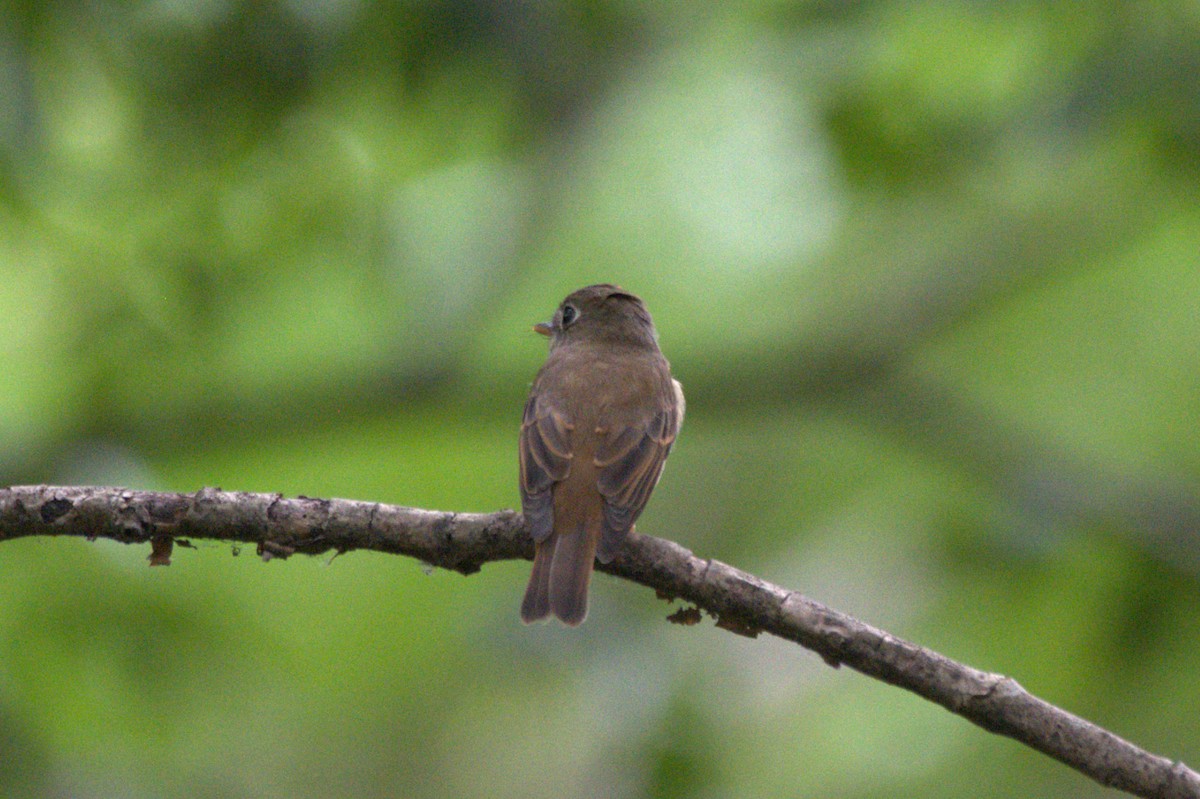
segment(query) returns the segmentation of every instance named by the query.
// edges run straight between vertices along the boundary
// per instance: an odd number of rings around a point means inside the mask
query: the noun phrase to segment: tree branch
[[[1109,786],[1143,797],[1158,799],[1200,798],[1200,775],[1182,764],[1152,754],[1091,723],[1031,695],[1010,678],[976,670],[720,562],[699,558],[673,542],[635,534],[617,558],[597,569],[654,588],[661,596],[684,599],[713,616],[721,628],[752,637],[764,631],[814,650],[833,667],[842,664],[926,698],[988,730],[1015,739]],[[533,549],[522,516],[512,511],[483,514],[441,512],[349,500],[300,498],[204,489],[194,494],[153,493],[113,488],[25,486],[0,489],[0,541],[32,535],[70,535],[152,545],[151,564],[169,563],[172,544],[194,538],[253,543],[264,558],[332,551],[370,550],[407,555],[436,566],[471,575],[487,562],[532,557]],[[694,624],[700,614],[683,610],[671,617],[675,621]]]

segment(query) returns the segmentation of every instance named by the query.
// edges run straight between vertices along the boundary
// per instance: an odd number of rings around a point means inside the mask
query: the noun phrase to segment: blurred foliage
[[[584,3],[171,0],[121,2],[12,2],[0,10],[0,334],[7,356],[0,382],[0,481],[120,484],[186,492],[205,486],[359,498],[462,511],[514,506],[516,419],[545,342],[528,332],[572,288],[614,281],[646,298],[689,399],[689,420],[641,529],[736,564],[978,667],[1010,674],[1036,693],[1174,760],[1200,761],[1200,425],[1200,268],[1200,13],[1195,3],[891,2]],[[362,555],[267,564],[207,543],[152,571],[138,548],[45,539],[0,546],[0,794],[7,797],[654,796],[1108,796],[1064,767],[897,690],[825,665],[792,645],[664,624],[668,606],[630,585],[599,576],[584,628],[521,627],[515,613],[528,565],[498,564],[467,580],[394,557]]]

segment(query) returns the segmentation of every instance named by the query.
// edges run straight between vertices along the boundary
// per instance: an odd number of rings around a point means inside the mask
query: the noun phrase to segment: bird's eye
[[[578,312],[575,306],[570,304],[568,304],[563,307],[561,317],[563,327],[569,326],[578,316]]]

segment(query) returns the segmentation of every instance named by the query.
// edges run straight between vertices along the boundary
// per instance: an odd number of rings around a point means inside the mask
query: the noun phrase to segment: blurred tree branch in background
[[[764,631],[811,649],[836,668],[843,663],[862,673],[917,694],[990,731],[1013,738],[1113,788],[1153,799],[1200,797],[1200,775],[1183,765],[1149,753],[1100,727],[1033,696],[1009,677],[976,670],[866,624],[852,617],[718,561],[700,558],[671,541],[636,534],[617,558],[596,568],[654,589],[660,597],[686,600],[715,618],[718,627],[752,638]],[[322,499],[204,489],[192,495],[97,487],[20,486],[0,489],[0,541],[28,536],[78,536],[152,545],[150,565],[168,565],[174,542],[187,546],[189,537],[255,544],[264,560],[292,555],[367,550],[408,555],[435,566],[471,575],[490,561],[531,558],[533,549],[522,516],[510,510],[487,514],[443,512],[340,499]],[[698,611],[685,609],[670,617],[676,623],[693,624],[700,620]]]

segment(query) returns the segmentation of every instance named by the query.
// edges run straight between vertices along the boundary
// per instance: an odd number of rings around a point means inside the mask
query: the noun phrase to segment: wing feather
[[[660,476],[681,423],[679,402],[673,402],[662,408],[642,426],[631,426],[618,430],[610,430],[596,451],[595,462],[600,471],[597,488],[604,497],[604,527],[597,555],[603,563],[610,560],[644,508]]]
[[[523,511],[535,542],[542,542],[550,536],[553,530],[553,498],[551,489],[554,484],[566,478],[570,471],[572,455],[569,443],[569,435],[572,427],[566,417],[537,395],[531,395],[525,406],[519,440],[520,488]]]

